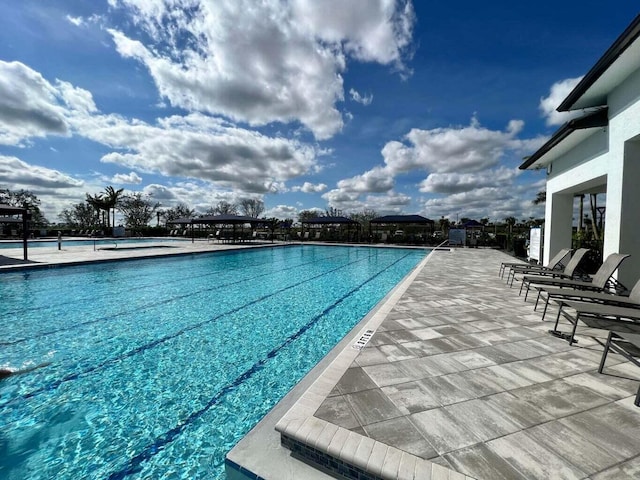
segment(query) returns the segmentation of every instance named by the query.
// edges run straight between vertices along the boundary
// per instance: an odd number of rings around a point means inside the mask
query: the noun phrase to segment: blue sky
[[[0,188],[29,189],[41,197],[48,220],[56,222],[59,211],[108,186],[148,194],[167,208],[182,202],[201,212],[221,201],[257,198],[264,200],[268,215],[295,219],[299,210],[334,207],[347,213],[373,209],[380,213],[418,213],[430,218],[543,217],[543,208],[530,203],[544,186],[543,172],[521,172],[516,167],[569,118],[554,113],[556,106],[638,14],[634,2],[615,0],[603,8],[602,1],[532,2],[434,2],[394,0],[61,0],[56,2],[0,0]]]

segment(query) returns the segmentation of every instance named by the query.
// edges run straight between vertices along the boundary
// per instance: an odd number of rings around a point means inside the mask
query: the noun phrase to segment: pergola
[[[372,219],[369,223],[369,232],[371,235],[371,227],[373,224],[382,225],[398,225],[402,224],[413,225],[423,225],[426,239],[427,226],[433,226],[435,222],[432,220],[420,215],[388,215],[386,216],[379,217]]]
[[[28,221],[31,216],[28,210],[24,208],[11,206],[4,204],[0,204],[0,223],[12,223],[10,224],[20,223],[20,219],[15,218],[15,216],[20,216],[23,229],[23,243],[24,261],[28,260],[28,234],[29,236]]]
[[[201,225],[233,225],[233,238],[235,241],[236,235],[236,230],[238,225],[250,224],[252,228],[258,225],[270,224],[270,221],[253,217],[227,214],[223,214],[221,215],[207,216],[193,217],[195,218],[186,217],[175,219],[166,223],[185,225],[190,225],[192,241],[192,244],[195,240],[194,230],[193,226],[196,224]]]
[[[347,225],[347,232],[349,235],[352,225],[356,225],[356,231],[358,231],[360,227],[359,222],[349,218],[342,216],[325,216],[323,217],[318,217],[306,219],[301,221],[301,233],[304,234],[304,225],[307,224],[307,230],[310,231],[310,226],[313,225]]]

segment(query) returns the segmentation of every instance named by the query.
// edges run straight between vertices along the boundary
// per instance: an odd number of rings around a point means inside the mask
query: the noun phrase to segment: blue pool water
[[[0,274],[0,321],[4,328],[0,341],[0,368],[25,368],[46,362],[50,364],[27,373],[0,380],[0,479],[59,479],[224,478],[224,456],[374,305],[426,255],[425,251],[382,248],[291,246],[243,251],[67,267]]]
[[[113,246],[115,241],[119,245],[152,243],[163,242],[190,242],[190,239],[162,238],[126,238],[108,239],[104,238],[100,239],[72,240],[62,240],[62,246],[66,248],[72,246],[83,246],[104,245]],[[55,240],[46,240],[28,241],[28,248],[51,247],[57,247],[57,239]],[[0,249],[18,248],[23,249],[23,241],[12,241],[10,242],[4,241],[0,243]]]

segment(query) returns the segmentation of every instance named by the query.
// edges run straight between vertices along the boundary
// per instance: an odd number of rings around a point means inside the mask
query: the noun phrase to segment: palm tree
[[[107,214],[107,228],[111,227],[110,216],[109,214],[112,209],[113,211],[113,226],[115,226],[115,209],[117,205],[124,190],[123,188],[116,190],[111,186],[107,186],[105,189],[104,196],[102,197]]]
[[[100,217],[100,212],[106,209],[106,204],[101,194],[97,194],[93,195],[93,196],[87,193],[86,196],[86,200],[89,205],[95,209],[99,220]],[[104,219],[102,223],[104,224]]]

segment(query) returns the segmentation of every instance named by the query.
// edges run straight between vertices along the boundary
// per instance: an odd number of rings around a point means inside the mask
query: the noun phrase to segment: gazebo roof
[[[0,204],[0,215],[20,215],[28,213],[28,210],[24,208],[20,207],[11,206],[6,204]]]
[[[370,221],[370,223],[376,223],[383,224],[387,223],[391,224],[392,223],[397,224],[401,223],[412,224],[433,224],[434,221],[420,215],[388,215],[386,216],[378,217]]]
[[[254,217],[225,214],[221,215],[207,216],[203,216],[192,219],[192,223],[199,224],[243,224],[248,223],[252,224],[263,223],[269,223],[269,221],[263,219],[259,219]]]
[[[312,218],[305,220],[303,220],[299,223],[303,224],[307,223],[308,224],[354,224],[359,223],[352,219],[342,216],[326,216],[324,217],[318,217]]]
[[[477,221],[472,219],[464,223],[462,226],[466,228],[478,228],[483,227],[485,226],[481,223]]]

